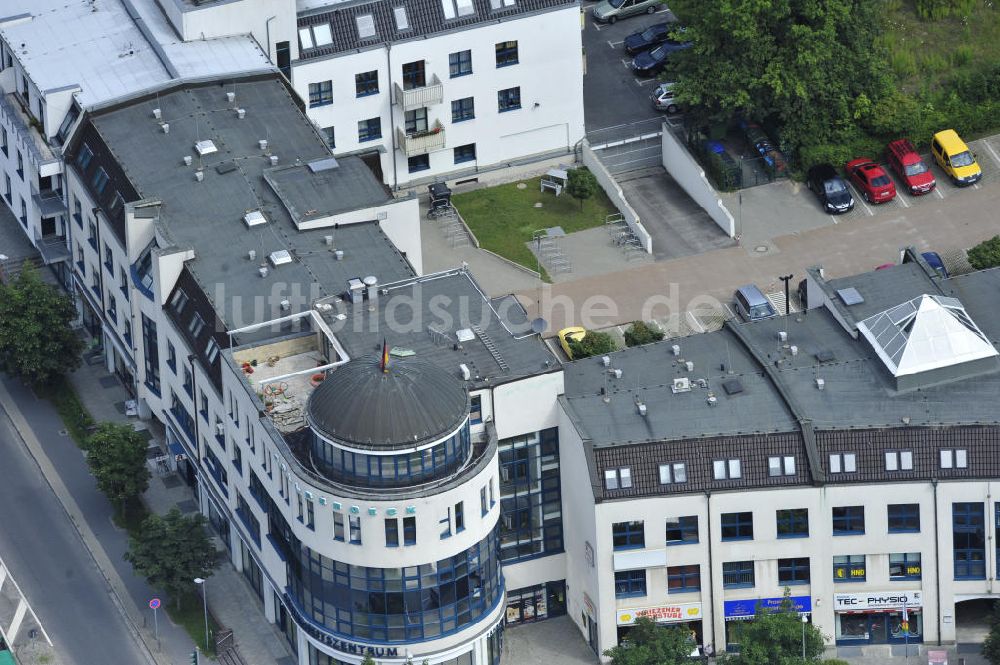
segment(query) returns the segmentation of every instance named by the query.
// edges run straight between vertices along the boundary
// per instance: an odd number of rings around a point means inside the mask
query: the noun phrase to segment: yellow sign
[[[617,625],[629,625],[634,623],[638,618],[647,617],[657,622],[663,623],[672,622],[681,622],[702,619],[702,607],[700,603],[685,604],[617,610]]]

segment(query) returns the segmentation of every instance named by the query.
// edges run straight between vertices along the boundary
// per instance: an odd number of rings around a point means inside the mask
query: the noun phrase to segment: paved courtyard
[[[504,636],[504,647],[501,665],[596,665],[599,661],[568,616],[564,616],[536,623],[513,627],[506,630]]]

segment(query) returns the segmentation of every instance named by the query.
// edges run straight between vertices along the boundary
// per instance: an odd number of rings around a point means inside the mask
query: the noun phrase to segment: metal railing
[[[400,106],[405,111],[413,110],[442,103],[443,99],[443,86],[436,74],[431,74],[429,85],[408,89],[404,89],[397,83],[393,83],[394,93],[394,102]]]

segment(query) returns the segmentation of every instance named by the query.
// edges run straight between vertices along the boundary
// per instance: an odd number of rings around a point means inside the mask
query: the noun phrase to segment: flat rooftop
[[[367,165],[360,158],[340,158],[326,157],[304,164],[297,164],[264,170],[264,178],[287,208],[296,226],[347,211],[380,205],[386,202],[388,191],[382,183],[373,177]]]

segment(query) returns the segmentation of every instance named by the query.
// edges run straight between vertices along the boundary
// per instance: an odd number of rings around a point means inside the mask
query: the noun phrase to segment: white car
[[[654,90],[651,96],[652,103],[655,109],[670,114],[678,113],[679,108],[674,99],[673,87],[676,83],[670,82],[665,83],[660,83]]]

